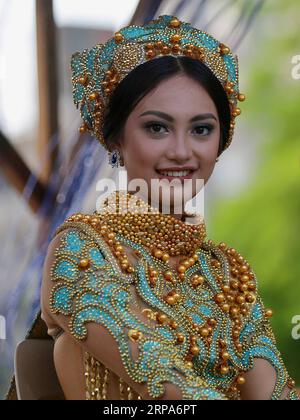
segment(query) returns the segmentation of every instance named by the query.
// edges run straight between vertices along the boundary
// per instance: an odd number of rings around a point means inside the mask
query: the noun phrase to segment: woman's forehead
[[[136,115],[152,109],[159,110],[167,113],[178,112],[190,114],[191,113],[208,111],[216,113],[216,108],[214,103],[205,89],[201,85],[200,83],[185,75],[178,76],[175,76],[161,82],[142,99],[133,110]]]

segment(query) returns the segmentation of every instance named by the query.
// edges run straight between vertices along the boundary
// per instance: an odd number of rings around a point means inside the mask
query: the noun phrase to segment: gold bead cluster
[[[227,55],[231,52],[229,47],[228,47],[222,43],[220,43],[219,48],[220,54],[223,55]]]
[[[100,227],[100,234],[103,236],[107,243],[110,247],[122,271],[127,274],[132,274],[136,271],[134,267],[130,262],[126,254],[125,248],[123,246],[120,242],[116,240],[116,235],[114,232],[108,231],[107,227],[108,226],[104,225]]]
[[[227,255],[230,267],[231,280],[229,284],[222,285],[222,293],[217,294],[215,297],[216,302],[224,312],[227,312],[233,320],[238,320],[249,314],[249,304],[255,303],[256,297],[255,293],[256,289],[256,284],[254,281],[254,275],[250,268],[250,266],[246,260],[233,248],[228,248],[223,242],[218,246]]]
[[[181,280],[185,280],[185,272],[190,268],[197,262],[199,258],[197,254],[193,254],[188,258],[184,258],[186,257],[181,258],[179,263],[177,267],[177,277]],[[168,253],[164,252],[159,249],[153,248],[152,251],[152,256],[166,263],[168,263],[170,256]],[[149,266],[149,271],[150,285],[154,287],[156,286],[156,284],[158,273],[157,271],[150,267]],[[196,287],[200,285],[204,282],[204,278],[202,276],[195,274],[192,279],[192,286]],[[176,280],[171,270],[167,270],[164,274],[165,281],[175,284]]]
[[[233,248],[228,247],[223,241],[218,247],[227,257],[230,269],[230,282],[221,286],[222,292],[215,295],[214,300],[224,312],[229,314],[233,322],[232,337],[235,347],[238,353],[243,352],[243,346],[239,341],[243,323],[242,324],[243,317],[246,317],[250,312],[251,305],[255,304],[256,298],[256,290],[257,288],[254,274],[251,270],[249,263]],[[220,344],[221,349],[220,356],[221,361],[220,369],[220,373],[226,375],[229,371],[229,367],[228,362],[230,358],[226,348],[226,343],[221,339]],[[245,381],[244,375],[239,375],[236,379],[236,384],[232,386],[231,391],[236,392],[236,385],[244,385]],[[220,262],[214,258],[210,264],[216,269],[220,268]],[[272,310],[268,308],[265,312],[265,317],[269,319],[272,315]],[[221,275],[220,280],[223,280]]]
[[[95,132],[101,130],[103,119],[103,113],[104,103],[98,91],[94,91],[89,94],[88,99],[88,103],[92,104],[93,108],[92,115],[93,113],[93,123]],[[120,78],[117,71],[112,67],[111,69],[105,72],[104,79],[101,84],[104,96],[110,97],[113,92],[120,81]],[[77,82],[86,87],[89,81],[88,75],[84,74],[86,75],[80,77]],[[79,127],[79,132],[82,134],[88,131],[88,126],[85,122]]]
[[[213,328],[217,325],[217,321],[212,318],[208,318],[205,325],[200,326],[196,324],[193,324],[193,321],[191,317],[187,317],[187,320],[190,322],[194,332],[189,335],[189,352],[186,357],[185,360],[187,367],[193,367],[192,358],[200,354],[200,349],[197,344],[197,340],[200,338],[208,345],[212,342],[211,336],[213,332]],[[179,327],[178,323],[174,320],[169,318],[165,313],[161,312],[155,312],[150,309],[146,308],[142,310],[142,314],[148,318],[154,321],[159,325],[167,325],[173,330],[177,330]],[[137,341],[142,338],[143,335],[137,330],[130,330],[128,334],[129,338],[134,341]],[[182,333],[179,332],[175,334],[176,345],[180,345],[186,343],[186,336]],[[176,296],[176,292],[172,291],[168,296],[173,297],[180,300],[180,295]],[[132,335],[134,332],[134,336]]]
[[[219,371],[221,375],[226,375],[228,374],[230,369],[229,365],[230,361],[230,355],[227,348],[227,344],[225,340],[220,338],[219,343],[219,358],[220,360]],[[231,386],[229,390],[229,392],[235,394],[238,390],[237,386],[241,386],[245,384],[246,382],[244,375],[240,374],[238,374]],[[242,345],[240,344],[236,347],[238,347],[238,351],[241,352],[242,350]]]
[[[104,238],[112,250],[123,272],[130,274],[134,273],[134,268],[129,261],[124,248],[119,241],[116,240],[116,234],[108,230],[107,224],[101,224],[101,218],[98,216],[84,215],[80,214],[76,214],[68,218],[67,222],[81,222],[85,223],[98,230]],[[79,262],[79,269],[87,269],[90,263],[89,260],[83,259]]]
[[[96,218],[101,226],[101,233],[104,230],[120,234],[129,240],[148,247],[155,257],[165,262],[167,262],[171,256],[187,255],[191,258],[195,250],[201,246],[206,236],[205,223],[201,217],[201,223],[192,224],[188,224],[175,218],[169,214],[164,214],[160,212],[141,200],[137,200],[137,206],[142,205],[139,207],[131,208],[129,203],[132,198],[132,194],[121,191],[116,191],[116,197],[117,209],[113,208],[113,213],[108,205],[104,212],[99,213]],[[195,263],[195,255],[192,259],[179,267],[179,274],[183,274],[190,265]],[[122,214],[123,209],[127,209],[126,213]]]
[[[266,334],[273,341],[271,329],[259,315],[259,323],[250,341],[245,337],[241,341],[241,330],[254,320],[251,318],[242,319],[248,315],[263,310],[265,318],[271,317],[273,312],[269,309],[265,310],[258,296],[257,308],[253,308],[257,293],[255,276],[246,260],[234,249],[222,242],[217,247],[211,240],[203,243],[201,250],[189,257],[180,258],[177,271],[163,265],[168,261],[168,255],[162,250],[157,248],[152,250],[152,257],[147,251],[148,262],[146,266],[147,279],[152,287],[158,286],[152,293],[164,303],[164,309],[144,299],[145,295],[137,291],[143,302],[133,299],[134,303],[142,315],[158,324],[154,330],[158,331],[160,326],[167,326],[172,330],[173,344],[180,354],[180,363],[186,367],[187,375],[194,374],[193,367],[198,375],[201,368],[197,359],[203,346],[203,356],[208,369],[211,355],[216,359],[213,373],[218,384],[224,383],[224,392],[229,399],[239,399],[239,387],[245,384],[246,380],[243,372],[251,367],[251,359],[248,366],[237,364],[232,354],[239,353],[238,359],[257,343],[261,333]],[[124,248],[117,240],[109,225],[103,222],[100,217],[79,214],[70,217],[67,221],[80,222],[79,230],[93,238],[90,244],[86,243],[77,258],[78,269],[87,273],[78,273],[81,279],[93,269],[93,263],[89,256],[89,249],[98,243],[101,248],[105,245],[102,237],[98,234],[101,230],[110,246],[114,247],[121,265],[125,256]],[[92,399],[107,398],[109,371],[98,365],[91,359],[86,371],[87,396]],[[133,342],[147,339],[145,329],[140,332],[139,324],[125,327],[129,340]],[[203,298],[213,309],[209,317],[204,318],[201,309],[201,321],[195,322],[195,310]],[[206,281],[210,294],[206,297],[205,293],[187,293],[187,284],[182,284],[179,280],[178,275],[184,275],[191,288],[195,289]],[[125,395],[126,384],[120,379],[120,399],[132,399],[132,391],[128,388],[128,396]],[[198,261],[204,276],[185,272]],[[293,389],[296,383],[286,375],[282,385]],[[65,243],[61,243],[62,256],[65,260]],[[192,299],[194,306],[186,305],[188,297]],[[123,307],[116,307],[119,311],[116,319],[123,313]],[[81,303],[75,307],[79,312],[84,307]],[[128,294],[132,281],[125,284]],[[78,227],[73,223],[63,228]],[[59,278],[52,270],[55,282]],[[152,308],[140,306],[150,303]],[[116,304],[116,299],[111,299],[112,306]],[[141,251],[135,251],[136,255],[141,255]],[[210,287],[210,281],[214,283],[214,288]],[[218,293],[212,291],[219,287]],[[129,266],[124,266],[125,273]],[[120,238],[121,243],[128,244]],[[82,290],[88,291],[84,285]],[[202,292],[207,292],[206,286]],[[279,389],[276,395],[281,395]],[[153,295],[148,288],[149,295]],[[154,260],[159,259],[162,263]],[[226,377],[220,379],[221,375]]]
[[[110,96],[118,84],[119,82],[119,77],[118,73],[115,69],[111,68],[113,69],[109,70],[105,73],[105,77],[103,82],[101,84],[103,91],[106,96]]]
[[[176,34],[171,36],[170,41],[169,39],[170,44],[167,44],[162,41],[158,41],[154,43],[147,43],[144,48],[145,50],[145,54],[147,59],[152,59],[157,56],[164,55],[176,54],[185,55],[198,60],[203,61],[205,58],[205,49],[202,47],[194,46],[190,44],[186,44],[183,46],[180,45],[181,41],[180,35]]]
[[[152,311],[152,310],[148,308],[144,308],[141,312],[147,318],[156,322],[157,324],[162,325],[169,325],[172,330],[176,330],[179,326],[176,321],[175,321],[171,319],[164,313],[160,311]]]
[[[134,242],[148,247],[152,255],[159,260],[165,263],[169,262],[170,256],[179,255],[189,255],[186,257],[181,258],[177,270],[177,276],[180,280],[184,280],[186,271],[194,265],[198,260],[198,255],[194,253],[195,249],[199,248],[203,242],[206,234],[204,222],[200,225],[188,225],[181,221],[179,221],[170,215],[165,215],[161,213],[155,214],[135,214],[129,213],[123,214],[113,214],[109,212],[108,207],[107,212],[96,215],[88,215],[76,214],[68,218],[68,222],[83,222],[89,225],[98,231],[108,244],[117,260],[122,271],[128,274],[132,274],[136,271],[128,259],[124,246],[116,239],[116,234],[119,233],[126,238]],[[191,284],[195,289],[205,281],[203,277],[196,274],[192,277]],[[150,285],[155,287],[158,274],[156,270],[150,267],[149,271]],[[172,282],[176,282],[172,271],[167,269],[164,275],[166,281]],[[79,262],[79,268],[83,270],[89,267],[89,260],[84,259]],[[171,296],[167,299],[170,304],[174,304],[178,301]],[[146,208],[154,210],[148,204],[144,203]],[[138,250],[134,252],[137,257],[141,256]],[[116,196],[120,198],[121,192],[118,191]],[[195,238],[193,243],[189,238]],[[128,193],[125,199],[129,199]],[[120,208],[124,208],[121,203]]]

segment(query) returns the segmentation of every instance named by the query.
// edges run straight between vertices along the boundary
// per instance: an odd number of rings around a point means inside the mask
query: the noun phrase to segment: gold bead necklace
[[[198,215],[194,216],[195,224],[189,224],[177,219],[173,216],[168,214],[163,214],[142,200],[125,191],[117,191],[104,201],[105,206],[105,210],[98,213],[102,222],[102,231],[108,231],[121,234],[125,238],[134,242],[148,247],[153,255],[165,262],[169,261],[170,256],[176,256],[183,255],[192,257],[196,249],[200,248],[206,236],[205,224],[202,217]],[[182,272],[185,268],[181,268]]]

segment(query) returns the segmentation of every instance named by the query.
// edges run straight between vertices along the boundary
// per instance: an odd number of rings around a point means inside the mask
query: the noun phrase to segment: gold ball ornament
[[[237,381],[237,384],[241,386],[245,384],[246,382],[246,380],[244,376],[243,375],[239,375],[237,378],[236,383]]]
[[[171,36],[170,41],[173,44],[178,44],[181,40],[181,38],[179,34],[175,34]]]
[[[167,319],[167,315],[160,313],[158,313],[156,318],[158,323],[162,324],[166,322],[168,318]]]
[[[168,303],[170,305],[174,305],[176,302],[176,298],[175,300],[174,296],[167,296],[165,299],[166,303]]]
[[[265,317],[267,318],[271,318],[273,315],[273,310],[271,309],[267,309],[265,312]]]
[[[115,41],[118,45],[120,43],[124,40],[124,36],[119,32],[116,32],[114,37]]]
[[[86,133],[88,129],[86,124],[82,124],[79,129],[79,132],[82,134]]]
[[[90,261],[87,259],[83,259],[81,260],[80,260],[79,264],[79,268],[82,269],[87,269],[90,265]]]
[[[94,92],[89,95],[89,99],[90,101],[94,101],[98,98],[99,94],[96,92]]]
[[[197,346],[195,345],[190,348],[190,352],[193,356],[197,356],[200,352],[200,348]]]
[[[176,337],[177,341],[177,343],[181,344],[185,342],[185,337],[182,333],[178,333]]]
[[[171,281],[173,279],[173,275],[172,271],[166,271],[164,274],[164,276],[167,281]]]
[[[178,20],[180,19],[174,18],[170,21],[169,25],[171,28],[175,28],[176,29],[180,27],[181,26],[181,22]]]
[[[228,374],[229,370],[229,367],[226,365],[222,365],[220,371],[221,375],[225,375]]]
[[[246,96],[244,94],[240,93],[238,95],[238,99],[241,103],[242,102],[246,100]]]
[[[200,331],[200,335],[204,338],[208,337],[209,335],[209,330],[206,328],[202,328]]]
[[[87,84],[88,80],[88,76],[86,75],[83,76],[78,79],[78,81],[79,83],[84,86]]]
[[[141,337],[142,339],[143,334],[137,330],[136,329],[132,329],[128,331],[128,337],[129,337],[131,341],[135,342],[139,340]]]

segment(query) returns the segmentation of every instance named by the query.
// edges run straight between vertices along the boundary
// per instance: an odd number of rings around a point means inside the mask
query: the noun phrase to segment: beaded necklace
[[[183,255],[187,258],[182,258],[180,264],[177,268],[179,278],[184,279],[184,273],[197,262],[198,258],[194,251],[200,248],[206,236],[205,224],[201,215],[193,215],[194,224],[189,224],[177,219],[171,215],[162,213],[157,209],[152,207],[141,199],[136,199],[130,193],[123,191],[117,191],[104,201],[105,209],[94,218],[90,223],[95,227],[100,226],[100,233],[107,238],[109,245],[112,245],[116,234],[121,235],[126,239],[149,248],[151,254],[156,258],[168,264],[170,257]],[[119,244],[115,244],[115,256],[121,260],[121,267],[131,274],[134,270],[127,258],[124,258],[124,248]],[[170,270],[166,275],[167,280],[172,280],[172,274]],[[201,280],[195,279],[195,283],[200,284]]]

